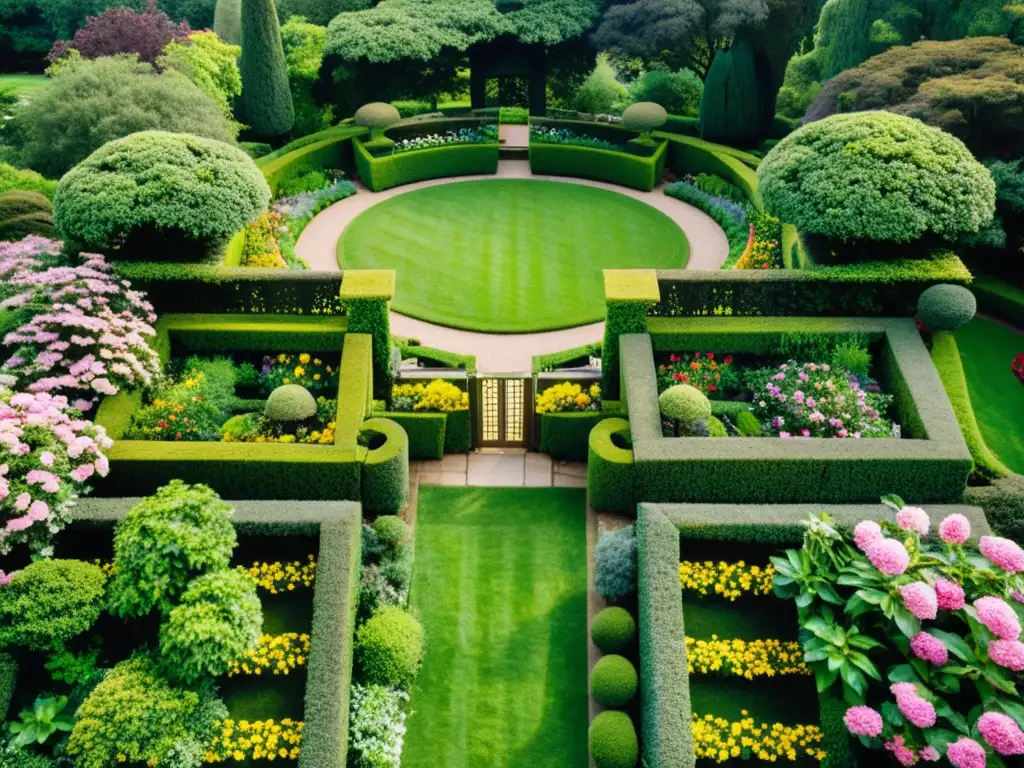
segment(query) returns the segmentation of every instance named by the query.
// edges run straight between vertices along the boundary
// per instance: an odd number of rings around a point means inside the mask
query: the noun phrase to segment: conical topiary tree
[[[758,80],[753,46],[746,35],[740,35],[728,50],[720,49],[716,54],[706,79],[701,106],[701,137],[711,141],[737,145],[749,145],[755,142],[760,124],[761,100],[758,91]]]
[[[241,20],[242,0],[217,0],[215,8],[214,23],[214,31],[222,40],[233,45],[241,45]]]
[[[249,127],[249,133],[254,137],[272,138],[287,134],[294,124],[294,113],[277,13],[273,0],[243,0],[241,22],[242,52],[239,64],[244,89],[236,105],[236,119]]]

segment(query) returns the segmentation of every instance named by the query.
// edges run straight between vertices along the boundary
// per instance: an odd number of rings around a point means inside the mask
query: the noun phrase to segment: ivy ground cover
[[[351,222],[339,241],[339,263],[343,269],[395,269],[399,275],[392,307],[400,313],[446,326],[491,332],[530,332],[572,327],[604,319],[603,269],[682,269],[686,264],[690,248],[684,232],[667,216],[647,204],[618,193],[576,184],[528,180],[485,180],[446,184],[400,194],[373,207]],[[458,297],[455,301],[438,301],[441,296]]]
[[[412,611],[421,619],[426,639],[425,662],[412,692],[402,768],[460,768],[485,764],[497,768],[562,768],[587,764],[587,566],[584,492],[577,489],[504,489],[425,487],[420,492],[416,530],[417,557],[410,597]]]
[[[975,318],[959,329],[956,334],[973,408],[986,443],[1010,469],[1018,473],[1024,473],[1024,433],[1020,428],[1021,414],[1024,414],[1024,385],[1011,371],[1011,360],[1024,351],[1024,334],[984,318]]]

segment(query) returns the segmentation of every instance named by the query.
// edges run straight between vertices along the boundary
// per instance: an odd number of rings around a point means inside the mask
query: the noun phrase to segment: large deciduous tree
[[[243,90],[236,107],[236,115],[241,122],[248,125],[252,136],[268,138],[280,137],[290,132],[294,123],[294,112],[277,13],[273,0],[245,0],[242,9],[242,53],[239,65],[241,71]]]
[[[188,22],[176,23],[165,13],[157,8],[156,0],[150,0],[144,13],[139,13],[129,8],[114,8],[98,16],[89,17],[84,27],[78,30],[72,39],[55,43],[49,55],[51,62],[61,58],[71,49],[78,51],[84,59],[90,59],[126,53],[136,53],[142,61],[153,63],[171,41],[186,39],[191,31]]]

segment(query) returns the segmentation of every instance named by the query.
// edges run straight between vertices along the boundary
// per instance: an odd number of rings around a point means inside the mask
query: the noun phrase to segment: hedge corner
[[[389,301],[393,298],[395,287],[395,272],[391,270],[349,270],[344,273],[340,296],[342,300],[380,300]]]
[[[660,299],[660,292],[656,270],[641,269],[617,270],[604,270],[605,299],[609,303],[657,303]]]
[[[408,497],[409,473],[409,438],[402,426],[394,421],[382,418],[372,418],[363,423],[360,438],[367,443],[368,450],[363,463],[362,480],[362,503],[365,510],[373,514],[397,514],[404,506]],[[383,442],[377,444],[381,437]]]
[[[634,480],[633,453],[629,448],[618,446],[612,439],[617,435],[625,444],[629,444],[629,422],[620,418],[608,418],[598,423],[591,431],[589,437],[589,454],[587,480],[588,503],[595,511],[610,512],[635,513],[635,506],[633,486]]]

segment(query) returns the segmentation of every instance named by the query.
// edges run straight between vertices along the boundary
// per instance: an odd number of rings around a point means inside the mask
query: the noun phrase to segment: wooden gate
[[[476,445],[483,448],[507,447],[524,448],[530,443],[532,427],[532,379],[519,375],[482,377],[475,379],[476,409],[475,415],[477,440]]]

